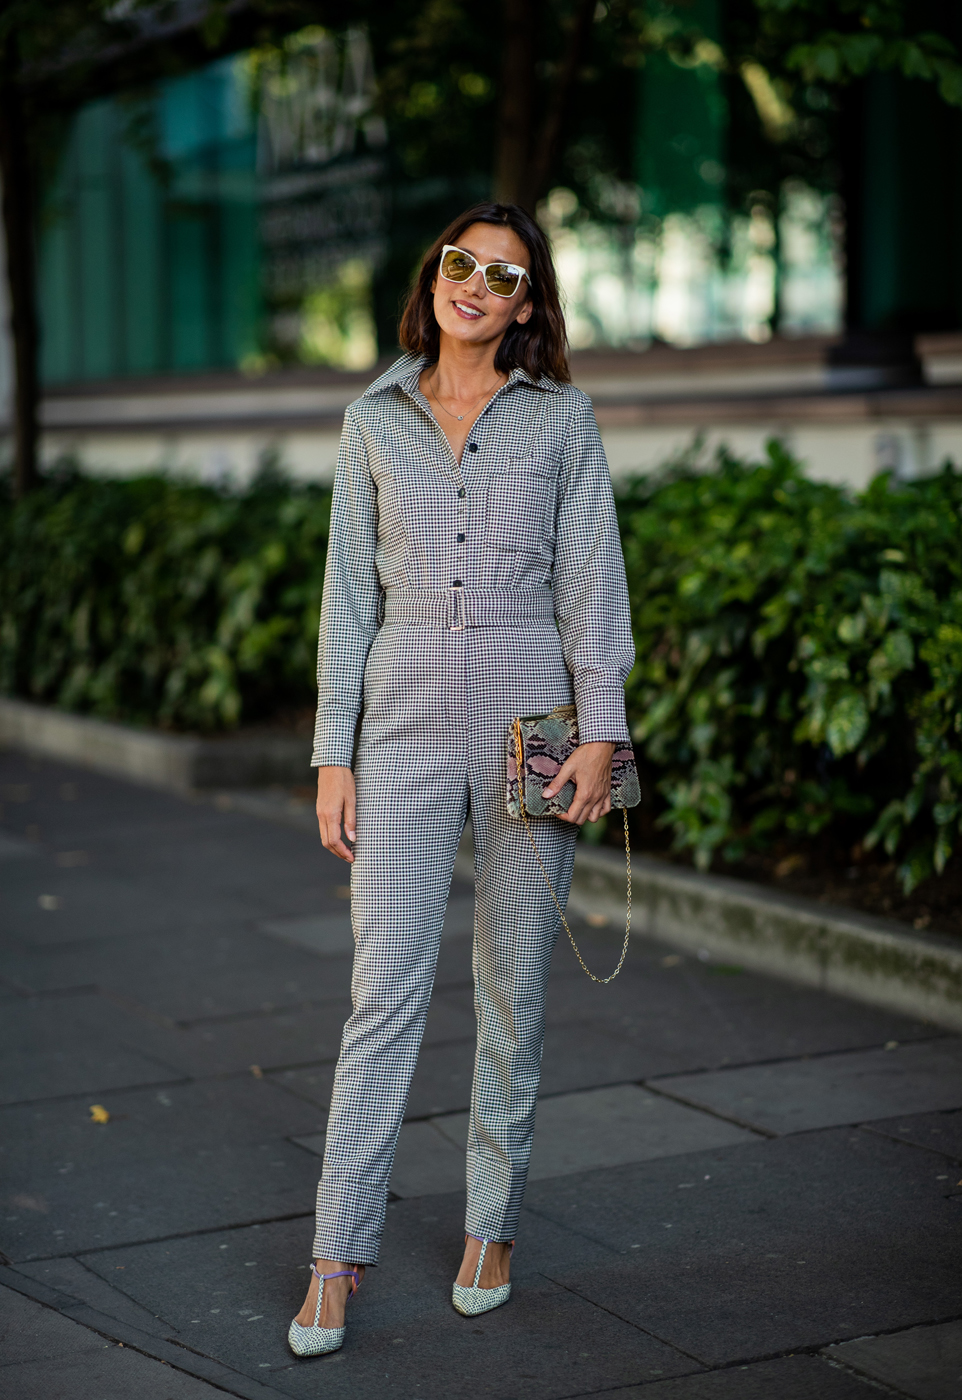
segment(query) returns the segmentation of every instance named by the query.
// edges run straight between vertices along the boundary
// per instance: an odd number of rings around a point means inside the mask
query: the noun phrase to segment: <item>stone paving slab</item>
[[[145,1355],[133,1348],[100,1339],[102,1348],[94,1355],[86,1355],[79,1359],[53,1361],[48,1358],[0,1369],[0,1400],[51,1400],[54,1396],[72,1400],[179,1400],[224,1400],[225,1391],[165,1362]],[[182,1359],[186,1368],[195,1363],[189,1355]]]
[[[753,1134],[708,1115],[683,1107],[633,1084],[547,1097],[539,1100],[529,1176],[531,1181],[726,1146],[754,1140]],[[434,1126],[464,1152],[468,1129],[468,1114],[459,1114],[434,1119]]]
[[[176,1337],[179,1329],[169,1318],[151,1312],[130,1298],[124,1290],[124,1269],[115,1265],[111,1278],[106,1279],[73,1257],[61,1257],[54,1259],[23,1263],[15,1266],[16,1275],[39,1282],[55,1292],[140,1331],[160,1337]]]
[[[264,932],[280,940],[322,955],[352,952],[354,944],[350,913],[348,909],[342,913],[267,921],[262,926]],[[449,901],[442,931],[442,938],[462,937],[473,935],[474,898],[453,894]]]
[[[825,1355],[837,1360],[918,1400],[958,1400],[962,1392],[962,1320],[918,1328],[885,1336],[859,1339],[826,1349]]]
[[[316,1162],[285,1138],[314,1130],[320,1118],[317,1109],[263,1080],[246,1078],[169,1086],[161,1090],[125,1091],[103,1096],[112,1120],[104,1126],[91,1122],[86,1099],[6,1109],[0,1113],[0,1140],[4,1141],[3,1248],[10,1257],[19,1260],[76,1252],[132,1239],[143,1239],[296,1213],[309,1208],[316,1189]]]
[[[0,833],[0,861],[4,861],[37,855],[39,853],[36,844],[24,839]]]
[[[603,1400],[881,1400],[879,1388],[817,1358],[806,1356],[793,1356],[646,1385],[613,1390]]]
[[[558,977],[574,961],[566,940],[560,944],[548,990],[547,1011],[549,1025],[595,1022],[636,1052],[639,1078],[669,1073],[879,1046],[895,1039],[901,1043],[933,1037],[933,1026],[890,1012],[750,972],[725,973],[723,967],[681,954],[651,940],[633,939],[623,971],[612,985],[597,987],[581,974]],[[588,933],[578,932],[590,967],[603,962]]]
[[[753,1140],[753,1135],[721,1120],[680,1106],[632,1084],[540,1099],[528,1180],[532,1181]],[[468,1116],[465,1112],[402,1125],[390,1186],[391,1192],[403,1198],[464,1190]],[[324,1133],[294,1139],[317,1156],[323,1156]]]
[[[457,1146],[431,1122],[411,1122],[403,1124],[400,1133],[390,1183],[391,1193],[402,1198],[420,1197],[465,1190],[465,1153],[463,1147]],[[326,1136],[322,1132],[292,1139],[295,1143],[317,1158],[323,1158]],[[320,1176],[320,1161],[315,1169]]]
[[[187,1024],[216,1017],[239,1016],[265,1010],[349,998],[352,960],[350,954],[322,956],[281,942],[251,928],[216,925],[142,940],[117,939],[74,948],[41,949],[0,945],[6,975],[22,992],[48,994],[97,986],[145,1014]],[[464,988],[471,980],[471,940],[454,937],[443,942],[435,987]]]
[[[335,1060],[331,1059],[325,1063],[299,1068],[278,1070],[270,1073],[271,1080],[286,1091],[296,1095],[315,1105],[326,1112],[330,1104],[335,1068]]]
[[[350,991],[351,957],[321,959],[302,950],[284,946],[255,931],[213,929],[200,933],[191,931],[144,941],[123,939],[83,950],[3,951],[8,975],[30,991],[53,992],[95,985],[144,1014],[188,1024],[215,1017],[235,1016],[329,1000],[343,1001]]]
[[[138,883],[84,868],[57,868],[48,858],[4,866],[4,891],[3,912],[0,916],[0,936],[10,937],[14,930],[17,941],[37,949],[66,947],[126,938],[140,939],[175,929],[178,919],[177,899],[157,894],[148,900]],[[87,857],[87,852],[66,852],[62,855]]]
[[[473,1007],[450,1003],[442,996],[435,996],[429,1009],[423,1042],[412,1084],[406,1111],[406,1118],[421,1118],[442,1112],[455,1111],[469,1104],[474,1058],[476,1021]],[[316,1063],[274,1072],[271,1077],[286,1089],[325,1109],[329,1106],[343,1022],[350,1013],[350,1005],[346,1003],[340,1008],[331,1005],[297,1014],[311,1026],[323,1022],[333,1048],[326,1063]],[[203,1029],[204,1034],[230,1035],[227,1026]],[[264,1028],[265,1038],[271,1035],[270,1025],[279,1018],[273,1015]]]
[[[323,1063],[323,1082],[328,1086],[322,1101],[326,1108],[343,1026],[352,1009],[347,995],[272,1011],[269,1004],[252,1014],[206,1016],[191,1025],[169,1024],[135,1002],[121,1006],[92,991],[81,996],[20,999],[12,992],[13,1004],[0,1024],[0,1104],[167,1081],[187,1075],[204,1078],[247,1071],[253,1064],[266,1071],[283,1071],[289,1066],[311,1066],[283,1075],[284,1085],[316,1100],[317,1067]],[[430,1009],[425,1034],[425,1058],[415,1090],[415,1097],[433,1061],[443,1065],[451,1041],[470,1041],[468,1084],[473,1063],[474,1011],[437,998]],[[469,1097],[459,1093],[454,1103],[432,1103],[411,1116],[463,1107]]]
[[[0,1400],[121,1400],[136,1396],[148,1400],[215,1400],[225,1392],[159,1361],[112,1342],[40,1304],[0,1286]]]
[[[104,1349],[104,1340],[86,1329],[12,1290],[0,1286],[0,1377],[4,1368],[44,1358],[53,1360],[70,1359],[99,1352]]]
[[[943,1154],[962,1166],[962,1110],[905,1116],[890,1120],[870,1123],[872,1131]],[[959,1173],[952,1173],[953,1180]]]
[[[109,934],[184,925],[203,926],[315,914],[322,906],[344,909],[335,892],[344,876],[318,842],[306,833],[279,833],[275,827],[236,815],[183,806],[180,823],[132,823],[125,831],[106,834],[91,828],[46,835],[40,827],[38,859],[4,863],[11,904],[17,899],[18,936],[47,943],[98,936],[97,920],[103,918]],[[62,898],[59,921],[33,912],[43,891]],[[258,841],[258,827],[268,826],[263,839]],[[182,849],[186,837],[192,849]]]
[[[466,1162],[464,1149],[451,1142],[432,1122],[410,1122],[402,1126],[392,1171],[390,1190],[402,1199],[465,1191]]]
[[[542,1064],[541,1092],[547,1096],[605,1084],[622,1083],[643,1078],[645,1073],[644,1060],[635,1047],[612,1031],[607,1023],[592,1020],[547,1026]]]
[[[947,1037],[931,1042],[768,1065],[758,1065],[695,1075],[683,1075],[651,1080],[662,1092],[773,1134],[781,1135],[889,1117],[900,1112],[927,1112],[962,1107],[962,1039]]]
[[[350,1014],[350,1001],[341,997],[316,1006],[298,1007],[251,1015],[206,1019],[188,1028],[176,1028],[164,1033],[168,1041],[164,1057],[192,1076],[203,1078],[241,1073],[255,1066],[265,1072],[282,1070],[288,1066],[337,1059],[343,1023]]]
[[[636,1053],[598,1025],[581,1023],[573,1027],[550,1027],[546,1033],[542,1065],[541,1093],[546,1096],[592,1088],[600,1084],[620,1083],[640,1077]],[[472,1009],[470,1026],[457,1042],[423,1046],[413,1080],[406,1113],[409,1119],[468,1110],[475,1054],[475,1036]]]
[[[469,1036],[456,1041],[423,1046],[413,1078],[406,1111],[407,1119],[417,1119],[465,1109],[470,1103],[476,1045],[475,1033],[473,1026]]]
[[[350,1316],[347,1343],[335,1357],[295,1362],[286,1347],[286,1329],[306,1287],[309,1265],[303,1260],[310,1246],[310,1221],[289,1222],[111,1251],[88,1257],[87,1264],[105,1275],[123,1263],[126,1289],[147,1309],[174,1316],[189,1345],[293,1396],[384,1397],[388,1400],[408,1400],[419,1394],[473,1400],[478,1393],[515,1394],[541,1400],[583,1388],[590,1391],[697,1370],[697,1363],[534,1273],[519,1285],[510,1305],[481,1319],[462,1319],[450,1306],[450,1286],[458,1262],[463,1203],[440,1198],[427,1213],[423,1202],[397,1203],[390,1212],[381,1265],[368,1273]],[[406,1228],[398,1229],[398,1210],[407,1215]],[[414,1210],[433,1218],[411,1218]],[[493,1386],[483,1378],[493,1370]],[[539,1229],[533,1221],[526,1235]]]
[[[275,1068],[336,1058],[342,1024],[351,1011],[347,998],[275,1011],[264,1009],[248,1015],[203,1018],[193,1025],[176,1024],[124,999],[108,998],[93,990],[69,996],[24,998],[15,996],[8,1025],[0,1024],[0,1095],[7,1084],[13,1102],[97,1091],[98,1084],[111,1089],[188,1076],[202,1078],[246,1072],[254,1065]],[[60,1078],[55,1058],[49,1070],[43,1069],[49,1059],[60,1055],[77,1061]],[[100,1067],[109,1061],[118,1067],[108,1081]],[[12,1044],[9,1063],[4,1060],[2,1048],[5,1038]],[[58,1049],[69,1044],[70,1053]]]
[[[548,1269],[550,1277],[712,1366],[748,1361],[952,1315],[958,1308],[958,1260],[962,1236],[962,1217],[924,1156],[869,1132],[834,1130],[800,1137],[760,1142],[607,1171],[531,1183],[526,1200],[531,1210],[587,1234],[614,1250],[627,1249],[629,1260],[576,1274]]]
[[[84,997],[49,999],[13,999],[5,1008],[0,1021],[0,1104],[14,1104],[38,1099],[76,1094],[99,1094],[130,1085],[169,1082],[181,1076],[176,1066],[122,1045],[109,1029],[109,1009],[96,994]],[[103,1019],[100,1025],[91,1024],[91,1012],[99,1012]]]

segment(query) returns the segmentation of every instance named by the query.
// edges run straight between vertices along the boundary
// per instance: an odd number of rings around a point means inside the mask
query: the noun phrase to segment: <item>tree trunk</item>
[[[886,135],[886,127],[871,106],[872,92],[893,102],[893,92],[903,80],[892,74],[871,74],[841,90],[840,107],[841,192],[845,211],[846,316],[844,338],[828,351],[829,364],[838,372],[838,383],[852,383],[851,374],[857,373],[860,386],[882,389],[922,384],[922,365],[915,348],[914,325],[900,313],[898,286],[891,287],[889,313],[881,314],[870,304],[883,290],[882,279],[870,260],[874,248],[894,246],[901,250],[907,242],[897,226],[903,204],[918,213],[919,197],[910,198],[900,180],[899,149]],[[887,172],[881,188],[888,198],[879,198],[878,170]],[[897,258],[888,265],[888,278],[898,277]],[[932,260],[938,255],[927,234]],[[876,172],[874,191],[869,173]],[[899,125],[890,119],[890,129]]]
[[[6,265],[14,357],[14,398],[13,405],[15,494],[20,499],[37,484],[38,351],[39,335],[36,299],[34,204],[26,130],[27,121],[21,91],[11,72],[11,65],[5,63],[0,70],[0,180],[2,184],[2,213],[6,247]]]
[[[579,70],[583,63],[589,43],[597,0],[577,0],[565,52],[531,159],[527,182],[527,191],[531,210],[547,193],[554,165],[558,157],[564,120],[568,110]]]
[[[528,169],[532,143],[535,79],[536,44],[541,6],[534,0],[503,0],[501,38],[503,50],[498,130],[494,178],[495,199],[532,208],[528,185]]]

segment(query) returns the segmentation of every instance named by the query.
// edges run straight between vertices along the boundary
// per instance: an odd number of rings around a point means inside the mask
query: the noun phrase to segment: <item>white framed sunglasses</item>
[[[439,268],[440,276],[445,280],[455,283],[464,283],[470,280],[477,271],[481,272],[487,290],[496,296],[509,299],[517,292],[523,277],[533,287],[532,280],[527,270],[519,265],[503,262],[493,262],[482,266],[472,254],[453,245],[445,245],[442,250]]]

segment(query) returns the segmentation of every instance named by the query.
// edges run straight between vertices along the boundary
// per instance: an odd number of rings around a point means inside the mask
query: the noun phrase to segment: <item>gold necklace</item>
[[[438,406],[449,416],[461,422],[466,415],[457,415],[446,409],[437,396],[429,380],[428,387],[430,395]],[[501,386],[500,384],[492,391],[486,391],[473,403],[480,403],[482,399],[491,397]]]

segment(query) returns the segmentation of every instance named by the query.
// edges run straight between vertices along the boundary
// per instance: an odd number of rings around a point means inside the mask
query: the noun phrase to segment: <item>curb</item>
[[[632,855],[633,934],[657,938],[698,955],[735,962],[754,971],[770,974],[962,1032],[962,945],[949,938],[912,932],[894,921],[829,906],[728,877],[703,874],[648,857]],[[578,914],[603,914],[616,928],[625,918],[625,865],[614,852],[578,847],[569,904]]]
[[[183,793],[210,788],[254,787],[276,783],[306,783],[310,777],[311,740],[284,734],[245,735],[211,739],[160,733],[79,715],[6,697],[0,697],[0,743],[41,756],[56,758],[120,777]]]

